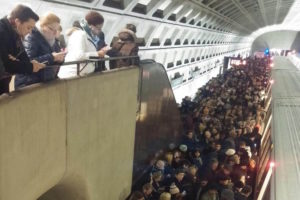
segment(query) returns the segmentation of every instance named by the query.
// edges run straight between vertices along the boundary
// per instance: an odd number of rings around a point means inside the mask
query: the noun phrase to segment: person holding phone
[[[99,13],[95,11],[91,11],[86,14],[85,18],[80,20],[78,25],[72,29],[69,33],[69,37],[67,49],[68,49],[68,53],[65,60],[66,62],[73,61],[79,61],[86,60],[92,57],[103,58],[111,47],[105,46],[99,50],[98,46],[99,40],[99,35],[102,29],[103,24],[104,20],[103,16]],[[77,70],[77,65],[72,65],[62,66],[59,70],[58,77],[62,79],[70,78],[78,76],[83,76],[94,72],[96,67],[94,63],[82,63],[78,72]]]
[[[40,71],[46,65],[34,60],[30,61],[25,51],[23,46],[22,41],[26,35],[30,33],[39,19],[38,15],[32,11],[29,7],[19,4],[10,12],[9,16],[6,16],[0,20],[0,54],[1,58],[0,67],[0,84],[0,94],[4,93],[9,92],[9,84],[11,79],[11,75],[19,73],[25,74],[29,74]]]
[[[36,26],[32,31],[32,33],[27,36],[24,41],[24,45],[26,52],[31,60],[35,60],[48,66],[47,68],[43,69],[38,72],[31,74],[17,74],[15,78],[15,88],[17,89],[31,84],[53,80],[57,77],[57,73],[59,65],[63,63],[66,53],[61,51],[61,49],[56,39],[57,32],[59,31],[60,25],[60,18],[53,13],[49,13],[39,18],[39,22]]]

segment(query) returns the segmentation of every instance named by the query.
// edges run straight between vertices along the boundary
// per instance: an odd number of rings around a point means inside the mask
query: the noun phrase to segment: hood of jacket
[[[120,40],[125,41],[134,41],[135,43],[136,39],[136,34],[132,31],[128,29],[124,29],[120,31],[118,35]]]

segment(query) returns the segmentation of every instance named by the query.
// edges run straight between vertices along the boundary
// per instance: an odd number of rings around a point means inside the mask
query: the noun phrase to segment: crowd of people
[[[68,31],[68,41],[66,46],[59,17],[53,13],[48,13],[40,17],[29,7],[22,5],[17,5],[8,16],[3,17],[0,21],[0,94],[9,92],[9,85],[13,74],[15,78],[14,84],[15,90],[31,84],[53,80],[57,78],[63,79],[86,75],[95,72],[107,69],[104,61],[82,63],[78,69],[76,64],[72,65],[61,65],[65,62],[82,61],[92,58],[97,60],[106,56],[113,57],[137,56],[139,48],[136,42],[136,27],[132,24],[127,24],[125,28],[119,32],[117,37],[115,37],[111,45],[106,44],[102,27],[104,23],[104,18],[99,12],[93,11],[89,11],[83,19],[76,20]],[[139,59],[137,58],[112,60],[109,64],[109,69],[113,69],[126,66],[138,64]]]
[[[164,153],[158,158],[154,164],[150,166],[151,169],[139,191],[134,191],[129,199],[132,200],[248,200],[253,199],[253,192],[257,172],[257,168],[256,164],[258,159],[263,121],[265,117],[265,92],[269,83],[270,73],[268,65],[269,59],[260,59],[248,58],[246,65],[233,67],[217,77],[212,79],[205,85],[199,89],[194,99],[187,97],[183,100],[180,108],[185,132],[177,146],[170,145]]]
[[[132,193],[130,200],[249,200],[252,196],[255,183],[257,154],[260,148],[261,128],[265,116],[264,105],[265,91],[267,87],[269,77],[268,60],[247,58],[247,65],[233,67],[217,77],[212,79],[204,86],[199,89],[194,99],[187,97],[183,99],[180,109],[185,131],[179,145],[170,145],[167,151],[152,165],[146,181],[139,190]],[[81,75],[85,75],[95,72],[105,70],[105,63],[101,61],[80,64],[79,72],[76,65],[61,66],[64,62],[85,60],[91,58],[103,58],[107,55],[111,57],[128,56],[134,56],[138,54],[138,46],[136,42],[136,27],[132,24],[127,24],[110,45],[106,45],[102,28],[104,20],[102,15],[95,11],[89,11],[84,18],[74,22],[72,27],[67,31],[68,41],[66,46],[61,33],[60,18],[52,12],[40,17],[29,8],[23,5],[18,5],[6,16],[0,20],[0,94],[9,92],[9,85],[12,75],[15,75],[15,88],[18,89],[31,84],[62,78],[69,78]],[[110,61],[110,69],[136,64],[139,59],[122,59]]]

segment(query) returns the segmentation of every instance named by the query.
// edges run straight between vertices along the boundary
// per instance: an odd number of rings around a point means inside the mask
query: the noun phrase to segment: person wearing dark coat
[[[242,190],[245,186],[243,182],[239,181],[235,183],[234,186],[234,194],[235,200],[247,200],[247,197],[242,194],[241,192]]]
[[[203,161],[201,155],[201,150],[198,148],[196,148],[194,152],[192,154],[192,163],[198,167],[198,169],[201,169],[203,165]]]
[[[176,175],[168,180],[166,185],[170,186],[169,187],[167,187],[167,191],[170,190],[170,187],[174,183],[179,190],[179,192],[185,195],[186,193],[186,192],[183,185],[183,181],[185,174],[184,170],[182,169],[176,169],[175,174]]]
[[[222,173],[220,174],[218,174],[217,181],[218,179],[218,183],[217,183],[219,195],[221,195],[222,191],[226,189],[231,189],[229,185],[231,178],[228,176]]]
[[[108,45],[105,43],[105,36],[103,32],[102,30],[99,35],[98,34],[99,40],[97,43],[97,50],[100,50],[104,47]]]
[[[202,170],[198,170],[201,171],[199,175],[201,176],[205,175],[207,178],[208,182],[212,183],[213,182],[216,180],[217,171],[219,164],[218,160],[215,158],[214,158],[209,161],[208,160],[208,165],[202,167]]]
[[[198,177],[197,178],[197,173],[198,169],[195,165],[191,165],[189,168],[187,173],[183,180],[183,186],[185,191],[187,191],[187,194],[186,199],[189,200],[194,200],[200,185],[200,181]]]
[[[15,78],[15,88],[18,89],[25,86],[36,83],[41,82],[53,80],[56,78],[58,67],[64,60],[65,53],[59,51],[62,51],[56,39],[56,35],[59,30],[60,24],[59,26],[60,20],[55,14],[49,13],[41,18],[39,26],[34,28],[32,31],[32,33],[27,36],[24,41],[24,46],[26,51],[28,55],[31,60],[37,60],[38,62],[45,63],[51,67],[43,69],[36,73],[30,74],[17,74]]]
[[[152,180],[152,186],[153,190],[152,195],[154,198],[159,198],[160,194],[164,191],[165,191],[165,185],[163,183],[163,179],[162,181],[163,176],[161,172],[162,171],[158,171],[153,173],[151,178]]]
[[[142,188],[142,192],[144,197],[144,200],[155,200],[155,199],[152,194],[153,190],[153,185],[152,187],[151,183],[147,183],[145,184],[144,184]]]
[[[105,40],[105,35],[102,30],[98,36],[99,39],[97,43],[97,50],[100,50],[108,45],[106,43]],[[100,71],[104,71],[106,70],[105,61],[99,61],[96,66],[95,71],[96,72]]]
[[[0,79],[0,94],[7,92],[9,92],[9,83],[11,79],[11,75],[18,73],[27,74],[31,74],[32,72],[36,72],[45,67],[45,65],[36,61],[30,61],[25,51],[22,43],[22,39],[34,28],[36,22],[39,18],[30,8],[23,5],[17,5],[11,12],[9,16],[6,16],[0,20],[0,55],[1,59],[0,66],[1,70]]]
[[[194,151],[198,146],[198,149],[200,145],[197,145],[197,142],[195,141],[194,134],[192,131],[188,131],[186,135],[183,136],[181,144],[183,144],[187,146],[188,151]]]

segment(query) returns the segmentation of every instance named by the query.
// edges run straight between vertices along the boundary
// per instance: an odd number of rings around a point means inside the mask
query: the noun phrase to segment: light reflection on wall
[[[140,112],[139,117],[138,115],[140,121],[144,121],[146,119],[147,113],[147,102],[142,102],[141,105],[140,110]]]

